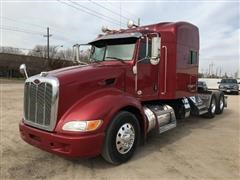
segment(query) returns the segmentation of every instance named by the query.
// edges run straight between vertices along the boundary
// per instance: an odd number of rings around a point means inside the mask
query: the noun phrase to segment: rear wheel
[[[125,111],[121,111],[115,116],[107,130],[103,149],[102,154],[103,158],[107,161],[113,164],[119,164],[128,161],[133,155],[136,148],[137,147],[140,135],[140,127],[137,118],[132,113]]]
[[[222,94],[220,94],[216,109],[216,114],[221,114],[223,112],[224,108],[224,95]]]
[[[215,117],[216,109],[216,104],[217,106],[216,99],[215,95],[212,95],[210,105],[208,109],[208,112],[203,116],[207,118],[211,118]]]

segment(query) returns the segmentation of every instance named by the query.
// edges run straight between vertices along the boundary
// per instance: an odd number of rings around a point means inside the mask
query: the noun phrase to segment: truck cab
[[[75,66],[42,73],[26,79],[24,91],[24,115],[19,125],[20,133],[23,140],[32,145],[55,154],[73,158],[80,157],[93,157],[101,154],[108,162],[115,164],[123,163],[131,158],[139,143],[144,141],[148,132],[155,130],[160,134],[177,126],[177,119],[189,118],[190,114],[204,116],[212,118],[217,114],[221,114],[226,104],[226,99],[222,93],[209,91],[200,95],[197,90],[197,80],[199,57],[199,33],[197,27],[187,22],[165,22],[141,27],[132,24],[128,29],[120,30],[107,30],[88,44],[92,46],[88,64]],[[24,74],[28,74],[24,66],[20,69]]]

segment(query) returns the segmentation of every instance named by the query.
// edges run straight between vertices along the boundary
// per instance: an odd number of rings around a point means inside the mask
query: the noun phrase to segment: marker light
[[[131,20],[128,20],[127,26],[128,28],[139,27],[139,25],[133,24],[135,23]]]
[[[102,32],[105,33],[112,31],[111,30],[107,28],[109,27],[105,26],[102,26]]]
[[[67,131],[84,132],[93,131],[100,127],[102,123],[102,120],[90,120],[88,121],[70,121],[64,124],[62,128],[62,130]]]
[[[129,20],[127,24],[128,29],[129,28],[132,28],[134,26],[134,22],[131,20]]]

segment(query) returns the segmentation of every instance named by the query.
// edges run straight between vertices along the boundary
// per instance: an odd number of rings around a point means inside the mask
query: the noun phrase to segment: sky
[[[139,17],[141,25],[146,25],[161,22],[167,22],[186,21],[198,26],[200,34],[200,53],[199,57],[200,63],[199,72],[208,72],[210,66],[214,68],[214,73],[222,68],[222,73],[227,72],[230,76],[240,69],[240,3],[237,1],[180,1],[124,0],[120,1],[114,0],[44,0],[40,1],[36,0],[0,0],[0,40],[1,46],[11,46],[26,49],[32,49],[36,44],[45,45],[47,40],[43,36],[46,32],[48,26],[52,35],[50,39],[50,45],[58,46],[63,45],[62,49],[71,47],[76,43],[87,43],[101,33],[101,28],[103,25],[107,26],[111,29],[127,28],[127,19],[132,19],[136,22]]]

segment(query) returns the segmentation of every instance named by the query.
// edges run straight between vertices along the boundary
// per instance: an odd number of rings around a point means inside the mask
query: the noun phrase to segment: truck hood
[[[125,67],[118,64],[114,65],[105,65],[94,63],[96,64],[82,65],[74,66],[60,69],[52,71],[49,72],[49,75],[56,77],[59,79],[60,85],[69,85],[75,83],[80,84],[87,81],[91,81],[104,78],[115,78],[117,77],[124,72]]]
[[[83,98],[92,93],[105,88],[116,88],[124,91],[125,83],[125,75],[126,65],[122,64],[110,65],[105,65],[94,63],[96,64],[84,65],[74,66],[52,71],[50,71],[48,75],[58,78],[60,86],[59,87],[59,98],[58,117],[60,117],[73,105],[78,102]]]

